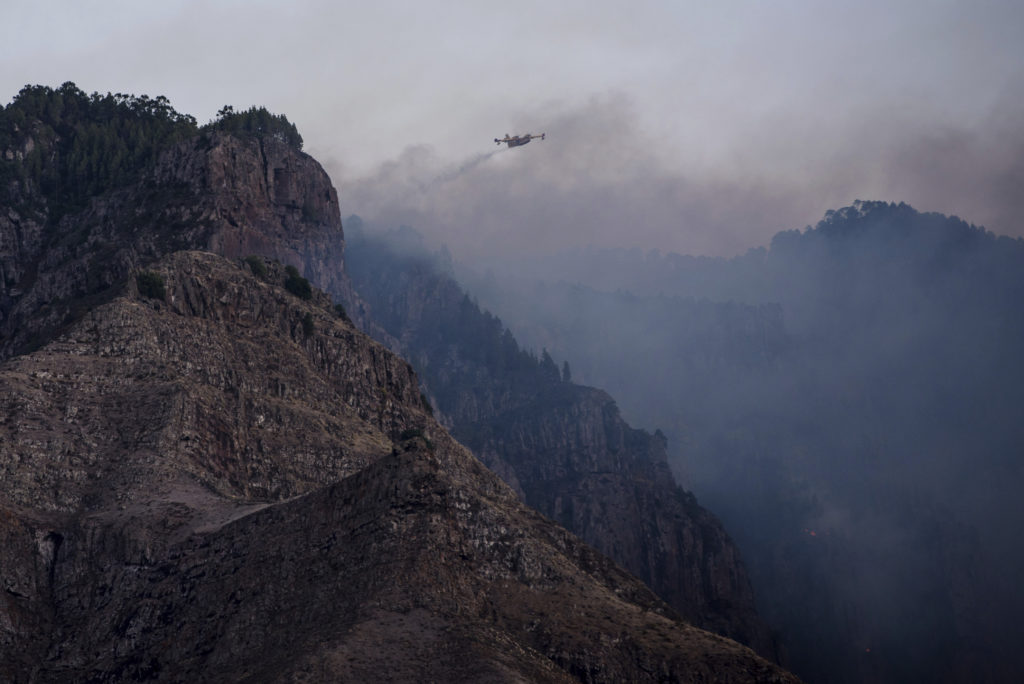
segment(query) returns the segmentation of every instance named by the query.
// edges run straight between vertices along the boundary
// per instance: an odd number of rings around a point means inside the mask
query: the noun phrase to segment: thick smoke
[[[1024,181],[1024,104],[1008,98],[973,129],[888,118],[880,111],[843,125],[839,139],[820,139],[830,131],[809,132],[802,138],[794,125],[776,122],[755,133],[736,132],[732,161],[712,163],[699,152],[702,130],[687,131],[693,142],[692,154],[650,135],[626,96],[608,95],[573,108],[549,104],[544,111],[517,114],[516,125],[497,125],[494,134],[547,132],[547,139],[518,148],[495,151],[490,140],[482,140],[479,154],[454,162],[432,147],[415,144],[365,178],[336,177],[343,209],[380,225],[411,225],[438,243],[447,243],[458,259],[476,264],[527,254],[545,254],[581,246],[656,249],[694,255],[732,256],[766,244],[777,231],[810,225],[828,209],[847,205],[855,199],[901,200],[921,208],[956,215],[1001,234],[1024,235],[1024,196],[1018,191]]]
[[[523,116],[519,127],[501,125],[494,136],[510,133],[546,133],[548,139],[510,150],[496,158],[481,155],[456,164],[446,164],[434,149],[410,145],[398,159],[383,165],[371,177],[338,183],[343,207],[381,225],[412,225],[437,241],[449,244],[458,258],[467,260],[559,250],[581,244],[623,247],[660,245],[696,253],[732,253],[747,248],[757,230],[767,237],[784,225],[772,222],[792,211],[776,191],[757,182],[743,183],[691,176],[675,168],[654,139],[645,136],[625,97],[607,97],[593,100],[585,106],[545,116]]]
[[[895,142],[888,156],[883,178],[886,185],[902,192],[905,197],[892,197],[935,211],[956,215],[1001,234],[1024,237],[1024,128],[1024,103],[1007,97],[1000,101],[989,116],[975,128],[936,126]],[[1024,94],[1024,81],[1019,90]]]

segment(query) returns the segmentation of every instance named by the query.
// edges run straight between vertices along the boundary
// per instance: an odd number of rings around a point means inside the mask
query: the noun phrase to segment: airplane
[[[494,138],[495,144],[507,143],[509,148],[515,147],[527,144],[533,139],[537,138],[544,139],[546,134],[543,133],[539,135],[526,134],[521,136],[517,135],[509,136],[507,133],[503,139]]]

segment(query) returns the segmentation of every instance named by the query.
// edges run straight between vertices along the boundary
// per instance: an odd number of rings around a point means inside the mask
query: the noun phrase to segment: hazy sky
[[[53,85],[72,79],[81,89],[167,96],[175,107],[205,123],[225,103],[241,108],[260,103],[296,122],[310,152],[326,166],[339,190],[343,213],[386,223],[407,223],[449,242],[456,255],[557,248],[590,243],[729,255],[766,243],[776,231],[812,224],[827,210],[860,199],[903,200],[921,210],[953,213],[1000,234],[1024,236],[1024,2],[1017,0],[687,1],[421,2],[95,1],[4,0],[0,6],[0,91],[7,103],[26,82]],[[547,140],[495,154],[494,136],[546,131]]]

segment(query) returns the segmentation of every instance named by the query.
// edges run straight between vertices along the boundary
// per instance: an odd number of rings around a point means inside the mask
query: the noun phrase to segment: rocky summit
[[[67,141],[84,132],[69,112],[109,106],[117,116],[168,118],[147,99],[110,104],[94,95],[91,103],[65,84],[57,107],[53,92],[24,90],[15,104],[29,112],[1,131],[5,207],[0,214],[0,350],[0,679],[13,682],[625,681],[786,682],[794,677],[737,643],[694,627],[634,576],[526,503],[435,421],[411,365],[355,328],[350,316],[312,283],[355,302],[343,265],[344,242],[335,193],[322,169],[289,139],[238,123],[193,132],[189,127],[157,149],[131,148],[139,167],[84,196],[68,194],[62,157],[78,149]],[[31,98],[46,101],[36,121]]]

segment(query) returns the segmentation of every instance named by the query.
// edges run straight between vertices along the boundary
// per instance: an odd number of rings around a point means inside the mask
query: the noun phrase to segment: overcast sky
[[[1024,2],[1017,0],[701,1],[415,2],[103,1],[3,0],[0,10],[0,91],[6,103],[27,83],[57,86],[69,79],[86,91],[166,95],[177,109],[206,123],[222,105],[264,105],[296,122],[309,152],[324,164],[339,190],[343,210],[383,224],[407,223],[449,243],[457,256],[598,244],[729,256],[766,243],[775,232],[815,223],[825,211],[860,199],[905,200],[920,210],[953,213],[1002,235],[1024,236]],[[492,138],[521,132],[547,132],[548,139],[497,153]]]

